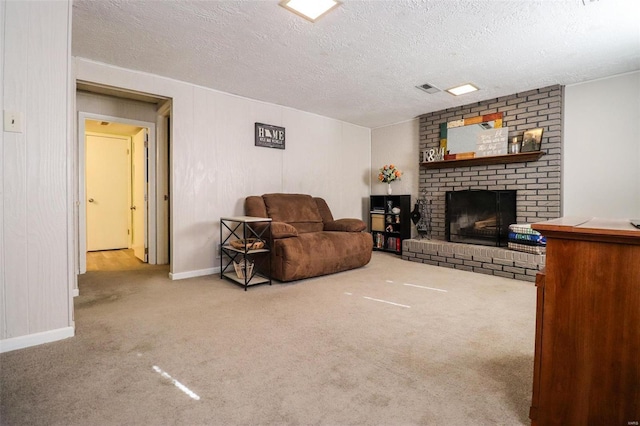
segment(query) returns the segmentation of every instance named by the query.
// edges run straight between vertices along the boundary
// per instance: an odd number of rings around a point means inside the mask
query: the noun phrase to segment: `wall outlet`
[[[22,123],[22,114],[16,111],[12,111],[4,110],[4,132],[10,132],[21,133],[23,132]]]

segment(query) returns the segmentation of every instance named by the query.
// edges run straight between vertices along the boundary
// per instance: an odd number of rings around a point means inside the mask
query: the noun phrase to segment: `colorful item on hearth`
[[[381,168],[378,177],[378,181],[385,183],[389,183],[396,180],[401,180],[402,172],[397,169],[393,164],[389,164],[391,165],[386,165]]]
[[[546,245],[546,239],[543,235],[527,234],[522,234],[510,232],[508,236],[509,240],[513,242],[531,245]]]
[[[532,229],[530,224],[511,224],[509,227],[510,232],[516,233],[519,234],[523,234],[542,235],[537,231],[533,229]]]
[[[521,244],[520,243],[508,242],[508,247],[509,249],[526,253],[542,255],[540,254],[546,254],[546,246],[540,246]]]
[[[530,224],[513,224],[509,226],[508,244],[508,248],[513,250],[535,254],[545,254],[546,250],[546,238],[537,231],[531,228]]]

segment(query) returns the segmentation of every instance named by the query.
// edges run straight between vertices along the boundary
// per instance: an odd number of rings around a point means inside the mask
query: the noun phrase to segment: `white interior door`
[[[132,217],[132,247],[134,251],[134,255],[142,261],[147,262],[147,193],[147,150],[145,142],[147,138],[147,130],[143,129],[132,138],[132,146],[133,160],[131,169],[132,195],[132,203],[131,207]]]
[[[128,152],[131,139],[124,137],[86,135],[86,185],[87,251],[92,251],[128,248],[129,237],[128,233],[129,213],[128,187],[129,157]]]

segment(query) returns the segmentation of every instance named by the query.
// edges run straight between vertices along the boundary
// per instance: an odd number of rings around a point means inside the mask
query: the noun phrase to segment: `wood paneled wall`
[[[70,22],[71,3],[67,1],[48,1],[26,2],[13,1],[0,3],[3,40],[1,54],[4,71],[2,77],[2,109],[21,112],[23,120],[23,131],[19,133],[3,132],[1,143],[1,175],[3,191],[1,195],[1,234],[0,247],[2,254],[0,336],[3,351],[17,346],[16,339],[37,333],[53,333],[60,337],[74,334],[71,319],[72,305],[68,269],[69,263],[68,216],[72,210],[69,202],[68,157],[68,93]]]
[[[219,237],[219,217],[243,214],[243,203],[246,196],[274,192],[304,192],[325,198],[336,217],[363,217],[363,200],[368,199],[370,188],[370,129],[289,108],[257,101],[158,76],[106,65],[75,57],[75,77],[79,80],[162,96],[173,99],[171,146],[171,273],[174,278],[212,273],[218,264],[216,250]],[[281,150],[254,146],[254,122],[260,122],[286,127],[286,150]]]

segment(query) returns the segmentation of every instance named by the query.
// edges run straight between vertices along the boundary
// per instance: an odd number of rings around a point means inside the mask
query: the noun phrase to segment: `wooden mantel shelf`
[[[421,165],[427,169],[432,169],[449,168],[469,166],[485,165],[514,163],[519,162],[527,162],[536,161],[546,154],[542,151],[534,151],[522,153],[494,156],[478,157],[463,159],[446,160],[429,162],[422,162]]]

